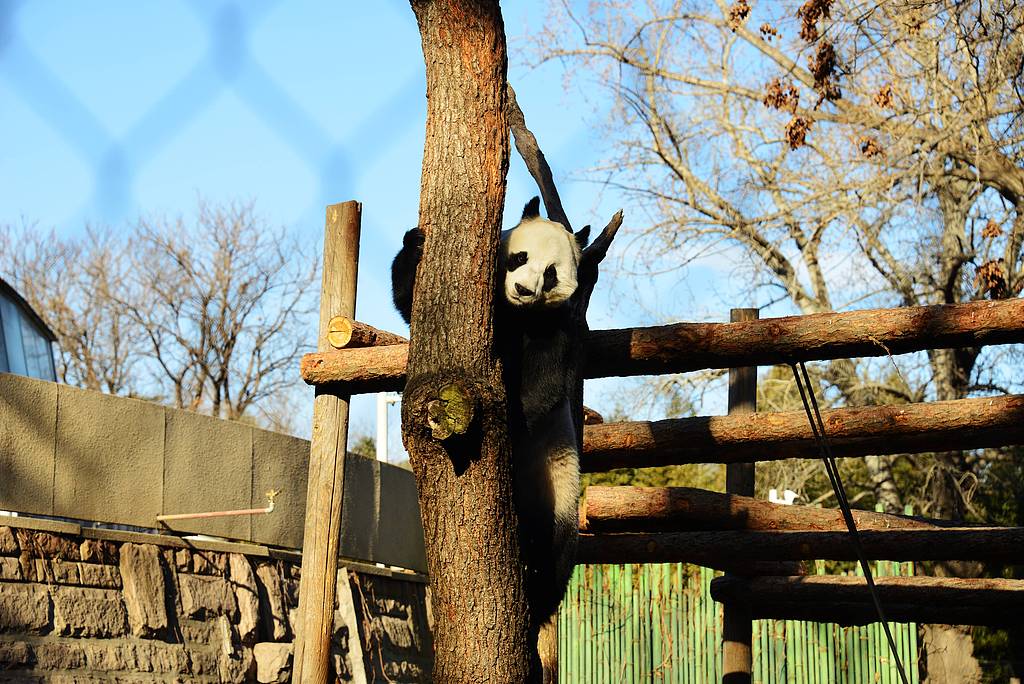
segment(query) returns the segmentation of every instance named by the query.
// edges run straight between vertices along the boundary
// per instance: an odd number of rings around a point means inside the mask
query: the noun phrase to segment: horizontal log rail
[[[1019,624],[1024,607],[1024,581],[1004,579],[969,579],[914,576],[910,577],[875,577],[880,600],[890,621],[902,622],[985,625]],[[742,602],[750,605],[754,619],[789,619],[836,623],[844,625],[860,625],[879,621],[863,577],[843,576],[749,577],[718,577],[711,582],[711,596],[718,602]]]
[[[857,559],[847,531],[740,531],[726,530],[649,533],[580,534],[579,562],[608,564],[682,562],[718,568],[742,566],[753,558],[759,561],[840,560],[848,561]],[[1024,528],[950,527],[951,528],[866,530],[859,533],[868,559],[902,561],[952,560],[970,560],[1013,564],[1024,563]]]
[[[405,369],[408,358],[408,343],[375,347],[344,349],[306,354],[301,359],[300,370],[303,381],[312,385],[335,383],[343,385],[338,391],[354,394],[403,390],[405,381]]]
[[[798,457],[817,458],[819,453],[804,411],[758,413],[749,415],[701,417],[645,422],[608,423],[585,427],[581,469],[585,472],[597,472],[626,467],[646,467],[692,463],[730,463]],[[1024,395],[1011,395],[914,404],[836,409],[821,412],[833,453],[837,456],[857,456],[984,448],[1024,443]]]
[[[696,488],[678,487],[588,486],[581,506],[580,531],[593,533],[713,530],[768,530],[847,531],[840,510],[797,505],[776,504],[750,497],[714,492]],[[930,529],[963,525],[946,521],[858,510],[853,510],[853,516],[859,530],[910,529]]]
[[[1024,299],[816,314],[730,323],[681,323],[655,327],[590,331],[586,344],[585,378],[674,373],[705,369],[777,364],[786,362],[900,354],[928,349],[1024,342]],[[327,351],[304,356],[301,365],[302,377],[308,384],[345,383],[345,391],[354,394],[382,390],[400,390],[404,383],[407,344],[384,347]]]

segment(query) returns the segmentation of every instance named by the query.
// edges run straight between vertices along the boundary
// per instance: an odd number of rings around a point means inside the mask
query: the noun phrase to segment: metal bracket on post
[[[402,399],[401,395],[397,393],[382,392],[378,392],[376,396],[376,446],[375,451],[377,460],[381,462],[388,462],[388,405],[400,403]]]

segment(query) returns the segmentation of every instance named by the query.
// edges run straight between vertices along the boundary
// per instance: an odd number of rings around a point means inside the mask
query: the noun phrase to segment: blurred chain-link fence
[[[151,162],[173,145],[181,132],[201,119],[219,97],[229,92],[305,166],[318,185],[313,203],[302,214],[320,213],[324,204],[342,199],[338,192],[350,193],[356,181],[354,161],[368,140],[393,141],[393,133],[382,137],[377,127],[413,124],[407,115],[409,97],[423,98],[419,82],[421,65],[414,62],[397,74],[398,87],[378,93],[352,93],[362,112],[357,122],[341,131],[324,126],[325,114],[287,88],[286,77],[266,67],[267,56],[254,53],[251,37],[270,14],[286,5],[278,0],[247,0],[241,3],[192,0],[161,4],[161,10],[187,11],[197,35],[182,36],[202,46],[195,61],[176,78],[159,85],[163,92],[125,126],[117,126],[82,97],[82,79],[54,68],[46,53],[54,46],[38,27],[42,23],[36,15],[29,31],[21,20],[28,12],[62,14],[69,6],[42,0],[5,0],[0,3],[0,85],[45,124],[92,175],[92,189],[80,218],[107,220],[123,219],[139,206],[137,180]],[[329,76],[342,68],[363,69],[359,64],[309,64],[308,69],[321,69],[325,88],[338,88],[338,82]],[[404,4],[387,2],[376,10],[393,15],[412,14]],[[114,10],[115,6],[91,6],[102,23],[102,13]],[[290,20],[303,9],[289,7],[285,13]],[[274,48],[285,52],[293,48],[281,43]],[[18,131],[6,130],[5,136],[18,136]]]

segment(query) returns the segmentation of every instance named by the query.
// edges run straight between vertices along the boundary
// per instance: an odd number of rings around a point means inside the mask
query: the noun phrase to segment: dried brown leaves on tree
[[[768,22],[764,22],[759,28],[760,33],[765,40],[770,41],[774,38],[778,38],[779,34],[778,30]]]
[[[794,114],[799,104],[799,92],[795,85],[790,81],[784,81],[780,78],[776,77],[769,82],[765,87],[765,92],[762,102],[769,108],[785,110]]]
[[[734,31],[744,24],[751,10],[747,0],[737,0],[729,7],[728,18],[728,22],[733,31]]]
[[[1024,285],[1024,99],[1021,95],[1023,7],[997,0],[980,13],[975,5],[944,0],[922,3],[878,3],[863,7],[813,0],[751,4],[749,12],[723,0],[714,4],[598,2],[587,16],[573,15],[563,26],[536,38],[539,53],[599,71],[619,104],[607,129],[616,138],[619,153],[600,169],[652,214],[651,228],[639,239],[656,270],[728,249],[739,250],[733,280],[749,282],[753,302],[785,301],[803,314],[851,306],[920,305],[1019,295]],[[914,366],[902,358],[898,375],[888,363],[850,363],[827,374],[848,403],[961,397],[979,389],[1013,386],[985,352],[970,348],[956,353],[938,349]],[[938,516],[966,510],[957,483],[968,464],[959,453],[941,457],[936,489],[885,489],[887,463],[876,463],[870,478],[892,509],[912,500]],[[757,26],[779,27],[771,41]],[[977,229],[992,218],[1002,231]]]
[[[873,102],[879,107],[885,109],[891,109],[894,105],[893,97],[894,93],[891,84],[886,84],[874,95]]]
[[[829,18],[833,0],[808,0],[796,11],[796,16],[801,22],[800,37],[807,42],[812,42],[818,39],[820,34],[817,25],[820,20]]]
[[[785,138],[790,148],[795,150],[803,146],[806,142],[807,135],[812,125],[812,121],[807,118],[799,116],[795,116],[786,124],[785,131]]]
[[[833,45],[830,41],[822,39],[818,43],[816,52],[809,60],[808,66],[814,81],[813,87],[819,94],[821,99],[832,101],[840,99],[842,95],[838,82],[837,72],[838,64],[836,53]]]
[[[875,157],[883,153],[883,150],[876,138],[868,136],[862,136],[859,142],[860,152],[867,158]]]
[[[993,259],[985,262],[977,268],[974,283],[976,288],[981,292],[987,294],[993,299],[997,299],[1004,298],[1006,293],[1006,280],[1003,271],[1002,259]]]
[[[997,238],[1003,235],[1003,231],[998,223],[994,220],[990,219],[982,230],[981,235],[984,238]]]

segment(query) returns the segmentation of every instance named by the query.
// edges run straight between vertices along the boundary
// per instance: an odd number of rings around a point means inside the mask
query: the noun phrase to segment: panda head
[[[552,308],[561,305],[571,297],[577,288],[577,269],[582,249],[589,235],[589,226],[574,234],[559,223],[539,217],[539,198],[535,197],[525,206],[521,222],[502,235],[501,265],[504,272],[503,292],[506,300],[514,307],[531,307]]]

